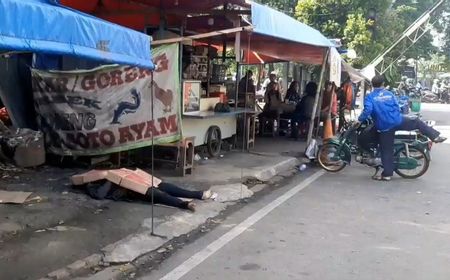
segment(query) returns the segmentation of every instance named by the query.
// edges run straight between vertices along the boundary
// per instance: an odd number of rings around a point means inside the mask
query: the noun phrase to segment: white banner
[[[341,62],[342,59],[339,53],[336,48],[331,48],[329,59],[330,71],[330,81],[333,82],[339,87],[341,83],[341,73],[342,69]]]
[[[178,46],[174,44],[161,47],[153,50],[154,63],[156,67],[154,71],[127,66],[121,67],[106,66],[89,71],[52,72],[36,70],[32,70],[34,97],[40,128],[46,135],[47,148],[53,153],[61,155],[96,155],[138,148],[151,145],[152,139],[156,143],[175,141],[180,138],[180,105],[181,99],[178,69]],[[152,80],[152,74],[154,79],[153,86],[153,99],[151,94]]]

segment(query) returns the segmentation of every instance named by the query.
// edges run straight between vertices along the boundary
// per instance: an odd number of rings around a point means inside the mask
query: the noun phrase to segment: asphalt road
[[[211,232],[177,252],[152,271],[144,266],[136,277],[140,279],[188,280],[231,279],[315,279],[319,280],[338,279],[352,280],[377,279],[421,279],[445,280],[450,279],[450,216],[450,188],[447,171],[450,159],[450,144],[441,144],[433,147],[433,159],[429,172],[420,179],[409,181],[396,177],[390,182],[377,182],[370,180],[371,169],[356,164],[337,174],[327,174],[311,169],[299,174],[287,184],[230,216]],[[445,130],[450,126],[450,107],[443,105],[426,105],[423,109],[424,118],[436,120],[439,127]]]

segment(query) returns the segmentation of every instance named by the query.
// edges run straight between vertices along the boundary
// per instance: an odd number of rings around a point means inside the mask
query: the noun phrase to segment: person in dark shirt
[[[238,85],[238,89],[240,94],[251,93],[255,93],[256,91],[255,84],[253,78],[253,72],[250,70],[248,70],[246,74],[240,81]]]
[[[296,81],[292,81],[287,91],[285,99],[286,103],[291,104],[295,104],[295,105],[299,103],[301,99],[301,97],[299,93],[299,83]]]

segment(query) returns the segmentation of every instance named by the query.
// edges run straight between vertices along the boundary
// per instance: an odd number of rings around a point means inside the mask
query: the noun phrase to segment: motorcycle
[[[445,104],[449,104],[450,102],[450,95],[448,87],[447,89],[443,90],[441,93],[441,103]]]
[[[318,153],[317,157],[319,165],[325,170],[329,172],[338,172],[343,170],[346,166],[351,164],[353,153],[355,156],[355,160],[360,163],[376,169],[376,175],[382,166],[379,148],[377,142],[376,132],[370,123],[366,123],[357,126],[353,125],[336,138],[332,139],[320,147]],[[431,160],[429,150],[429,139],[425,137],[404,138],[396,134],[394,146],[394,172],[400,176],[407,179],[412,179],[419,178],[427,172]]]

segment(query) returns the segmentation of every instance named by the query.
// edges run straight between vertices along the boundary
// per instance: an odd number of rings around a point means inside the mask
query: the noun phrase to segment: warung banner
[[[107,66],[87,71],[53,72],[32,69],[33,87],[33,94],[40,127],[45,134],[47,147],[50,152],[61,155],[97,155],[138,148],[151,145],[153,137],[154,143],[170,142],[179,139],[181,133],[180,116],[180,89],[178,71],[178,46],[175,44],[153,49],[154,62],[156,67],[154,71],[127,66],[123,67]],[[153,99],[150,93],[153,86]],[[154,81],[152,86],[152,74]],[[152,115],[152,106],[154,110]]]

